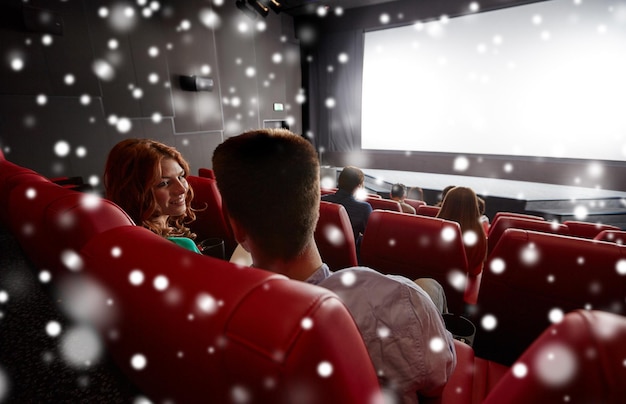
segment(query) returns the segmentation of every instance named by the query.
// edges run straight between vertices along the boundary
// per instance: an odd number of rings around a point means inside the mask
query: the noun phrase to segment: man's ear
[[[248,234],[244,227],[235,219],[228,215],[228,219],[230,223],[235,239],[246,251],[251,252],[247,244],[248,238]]]

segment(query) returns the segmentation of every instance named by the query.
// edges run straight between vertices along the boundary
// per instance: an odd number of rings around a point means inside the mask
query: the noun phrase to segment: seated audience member
[[[441,195],[441,199],[434,205],[437,206],[441,206],[447,194],[451,189],[455,187],[454,185],[449,185],[443,189]]]
[[[372,211],[371,205],[365,201],[360,201],[355,198],[355,194],[359,188],[362,188],[364,183],[364,174],[359,168],[351,166],[346,166],[341,172],[338,178],[337,186],[338,190],[335,193],[322,196],[322,200],[343,205],[349,216],[354,234],[354,238],[357,246],[357,252],[360,245],[360,241],[364,233],[370,215]]]
[[[478,204],[480,217],[479,220],[482,225],[486,235],[487,234],[490,227],[490,222],[489,217],[485,214],[486,204],[484,199],[480,197],[477,197]]]
[[[477,196],[471,188],[465,187],[454,187],[448,191],[442,205],[437,217],[448,220],[458,222],[463,236],[464,245],[468,263],[468,272],[472,275],[478,275],[482,270],[487,251],[487,241],[485,232],[481,222]]]
[[[416,212],[415,208],[405,202],[406,194],[407,193],[405,185],[398,183],[393,185],[390,194],[390,198],[400,203],[401,208],[402,212],[406,213],[415,214]]]
[[[451,336],[433,302],[421,288],[406,278],[384,275],[371,269],[362,267],[348,268],[332,273],[322,260],[314,240],[314,232],[319,215],[320,193],[319,164],[317,154],[311,144],[301,137],[283,129],[260,129],[229,138],[217,147],[213,156],[213,167],[221,194],[237,241],[251,255],[253,266],[285,275],[290,278],[318,285],[335,291],[351,312],[366,344],[374,365],[381,379],[389,382],[388,386],[403,397],[404,403],[418,403],[418,397],[438,397],[455,366],[456,356]],[[437,343],[438,349],[431,349],[433,340]],[[255,200],[254,204],[249,203],[251,197]]]
[[[421,187],[410,187],[407,192],[407,194],[406,198],[409,199],[421,201],[424,201],[424,195],[423,191]]]
[[[196,236],[186,225],[196,219],[190,204],[193,198],[193,191],[185,179],[189,173],[189,165],[178,151],[174,148],[153,140],[132,138],[121,141],[112,148],[107,159],[104,175],[105,196],[126,211],[136,224],[144,227],[159,235],[195,252],[199,252],[194,240]]]

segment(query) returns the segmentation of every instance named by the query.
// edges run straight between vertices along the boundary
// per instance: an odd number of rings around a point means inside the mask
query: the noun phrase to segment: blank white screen
[[[362,112],[362,148],[366,149],[575,158],[624,161],[626,157],[626,2],[614,0],[554,0],[403,27],[367,32],[365,36]]]

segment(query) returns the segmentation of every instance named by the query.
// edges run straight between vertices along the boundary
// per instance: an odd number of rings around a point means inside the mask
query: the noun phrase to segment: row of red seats
[[[87,321],[98,330],[100,341],[125,375],[153,401],[194,402],[232,402],[244,397],[252,402],[332,402],[363,403],[380,393],[377,377],[357,327],[346,308],[331,291],[258,269],[245,268],[186,250],[134,224],[127,214],[114,204],[97,196],[66,189],[35,173],[0,157],[0,223],[14,235],[28,257],[37,267],[47,269],[52,275],[52,289],[59,291],[53,301],[67,301],[72,298],[60,286],[71,280],[78,280],[100,292],[92,295],[94,300],[80,318],[70,318],[76,323]],[[20,341],[3,341],[3,345]],[[2,369],[10,375],[11,369]]]
[[[380,393],[370,361],[352,319],[335,295],[325,290],[252,268],[243,268],[190,252],[135,225],[118,207],[99,198],[64,189],[33,172],[10,163],[0,153],[0,220],[17,238],[29,257],[40,266],[50,269],[57,284],[65,277],[84,277],[94,281],[106,292],[95,314],[101,335],[107,337],[115,330],[116,339],[103,338],[104,343],[124,372],[154,400],[231,402],[244,398],[250,402],[330,402],[353,403],[371,402],[372,397]],[[579,311],[566,314],[562,322],[547,329],[520,358],[517,367],[510,368],[475,356],[470,347],[455,340],[458,358],[457,367],[442,397],[442,403],[528,402],[551,398],[562,401],[564,394],[589,401],[617,402],[625,396],[623,359],[625,355],[626,319],[600,312]],[[556,387],[544,381],[534,365],[556,341],[570,353],[567,359],[584,365]],[[524,375],[519,366],[528,366],[528,375]],[[606,336],[607,327],[613,331],[611,339]],[[117,316],[99,315],[115,312]]]

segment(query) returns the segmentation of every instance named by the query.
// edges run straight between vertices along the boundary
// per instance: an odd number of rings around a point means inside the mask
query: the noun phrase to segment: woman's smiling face
[[[186,178],[186,174],[184,170],[176,160],[170,158],[166,158],[161,161],[161,179],[158,184],[154,186],[154,195],[163,216],[167,216],[165,219],[170,216],[179,216],[184,214],[186,210],[186,195],[189,188]]]

